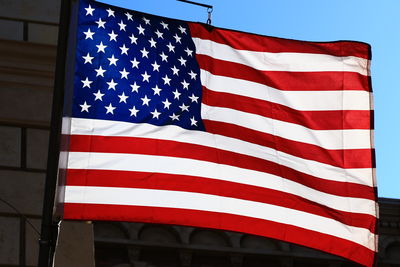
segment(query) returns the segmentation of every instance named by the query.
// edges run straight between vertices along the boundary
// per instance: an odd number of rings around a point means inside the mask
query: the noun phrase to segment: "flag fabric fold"
[[[68,141],[61,153],[67,164],[63,167],[66,174],[63,219],[135,221],[196,226],[244,232],[295,243],[344,257],[370,267],[377,251],[377,219],[374,150],[372,143],[373,119],[369,70],[370,60],[370,46],[364,43],[345,41],[320,43],[274,38],[149,15],[87,0],[81,0],[79,6],[72,87],[72,107],[65,114],[63,135]]]

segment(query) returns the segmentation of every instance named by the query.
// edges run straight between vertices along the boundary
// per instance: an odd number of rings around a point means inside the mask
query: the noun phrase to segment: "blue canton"
[[[120,121],[139,123],[148,123],[160,126],[165,125],[176,125],[186,129],[205,130],[200,114],[201,101],[201,91],[200,70],[195,57],[195,46],[190,36],[189,28],[186,23],[169,19],[149,15],[118,8],[106,8],[100,3],[81,0],[77,33],[76,62],[74,85],[74,97],[72,113],[74,117]]]

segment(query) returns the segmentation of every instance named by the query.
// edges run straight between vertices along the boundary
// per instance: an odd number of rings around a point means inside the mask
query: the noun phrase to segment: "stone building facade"
[[[0,243],[0,266],[33,266],[37,265],[38,242],[46,165],[56,49],[57,27],[59,1],[49,0],[0,0]],[[236,233],[186,227],[133,223],[93,222],[96,266],[136,266],[141,267],[160,266],[194,266],[199,267],[226,266],[356,266],[345,260],[313,250],[269,239]],[[400,200],[379,198],[380,216],[379,266],[400,266]],[[71,251],[71,257],[84,258],[92,249],[90,245],[92,224],[69,223],[72,233],[77,233],[76,244],[86,238],[90,244],[85,250]],[[79,236],[79,230],[84,228],[88,230],[89,236]],[[77,266],[91,266],[83,260]],[[67,266],[61,262],[56,262],[61,266]]]

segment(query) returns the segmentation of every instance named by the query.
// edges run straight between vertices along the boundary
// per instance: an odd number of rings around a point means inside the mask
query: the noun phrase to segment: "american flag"
[[[77,19],[73,89],[71,110],[65,114],[63,134],[70,140],[62,153],[65,162],[66,178],[64,197],[64,219],[132,221],[186,225],[238,231],[277,239],[310,247],[347,258],[364,265],[372,266],[377,248],[376,220],[377,216],[373,162],[371,90],[369,78],[370,46],[364,43],[345,41],[323,43],[288,40],[211,27],[203,24],[174,20],[136,12],[86,0],[81,0]]]

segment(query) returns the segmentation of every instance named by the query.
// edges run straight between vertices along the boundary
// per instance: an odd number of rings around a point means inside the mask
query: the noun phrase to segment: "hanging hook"
[[[186,3],[200,6],[208,8],[207,9],[208,15],[207,24],[210,25],[211,25],[211,14],[213,11],[213,6],[209,5],[196,2],[188,0],[178,0],[176,1],[184,2]]]
[[[207,24],[210,25],[211,25],[211,18],[213,10],[213,7],[208,7],[207,9],[208,15]]]

